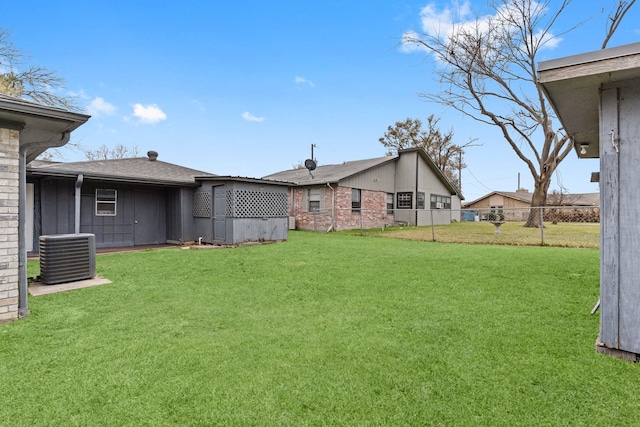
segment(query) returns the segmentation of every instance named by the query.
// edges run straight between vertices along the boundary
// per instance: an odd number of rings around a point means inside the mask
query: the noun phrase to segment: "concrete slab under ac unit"
[[[39,282],[33,282],[28,285],[29,293],[33,296],[38,296],[78,289],[112,283],[111,281],[97,275],[95,278],[72,282],[53,285],[46,285]]]

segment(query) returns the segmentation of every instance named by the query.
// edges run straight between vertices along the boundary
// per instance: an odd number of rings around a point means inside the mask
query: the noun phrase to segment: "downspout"
[[[81,210],[80,212],[81,204],[81,189],[83,182],[83,174],[79,174],[76,181],[75,186],[75,234],[80,234],[80,216]]]
[[[332,202],[331,221],[331,225],[327,231],[328,232],[332,231],[333,229],[335,232],[335,188],[331,187],[330,183],[326,183],[326,186],[330,188],[332,191]]]
[[[20,146],[19,153],[19,194],[18,217],[18,265],[19,269],[18,274],[18,317],[21,318],[29,315],[28,304],[27,264],[26,237],[26,164],[27,151],[30,149],[44,146],[48,147],[63,146],[70,140],[70,132],[64,131],[60,140],[54,143],[50,141],[36,142],[27,143]]]
[[[336,191],[327,181],[327,185],[331,190],[331,225],[327,231],[327,233],[334,229],[335,232],[336,226]]]
[[[415,209],[415,226],[418,226],[418,203],[417,205],[418,200],[419,180],[419,154],[420,153],[416,152],[416,158],[415,187],[416,188],[415,195],[415,202],[416,200]]]

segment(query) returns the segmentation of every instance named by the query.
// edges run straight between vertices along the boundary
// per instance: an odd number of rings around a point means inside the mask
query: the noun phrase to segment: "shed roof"
[[[221,182],[237,182],[250,183],[264,185],[289,186],[295,186],[296,184],[291,182],[287,182],[269,179],[264,179],[247,177],[233,176],[215,176],[208,175],[204,176],[197,176],[196,180],[200,181]]]
[[[157,160],[151,160],[145,156],[136,158],[116,159],[64,163],[32,161],[27,169],[32,175],[61,176],[74,177],[81,174],[87,179],[93,179],[110,181],[170,185],[196,185],[196,177],[213,177],[217,175]]]
[[[543,62],[538,65],[539,81],[568,134],[572,137],[578,156],[586,158],[597,158],[599,154],[599,90],[603,84],[640,78],[640,43],[626,45]],[[586,153],[580,154],[582,144]]]

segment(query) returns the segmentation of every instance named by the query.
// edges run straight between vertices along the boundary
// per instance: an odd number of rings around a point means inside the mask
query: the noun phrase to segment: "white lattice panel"
[[[227,210],[226,215],[230,217],[240,218],[245,217],[283,217],[287,216],[287,197],[286,193],[279,193],[262,191],[244,190],[234,190],[227,193]]]
[[[201,218],[211,218],[211,193],[209,192],[194,193],[193,204],[193,216]]]

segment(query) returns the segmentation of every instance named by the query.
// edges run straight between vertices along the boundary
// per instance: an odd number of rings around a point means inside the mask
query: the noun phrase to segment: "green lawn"
[[[63,426],[322,425],[634,425],[640,423],[640,402],[637,397],[638,365],[594,353],[599,318],[588,314],[598,297],[598,250],[589,249],[464,245],[300,232],[291,232],[288,242],[230,249],[191,250],[171,249],[98,256],[98,273],[112,280],[112,284],[30,299],[31,316],[0,327],[0,423],[13,426],[59,425]]]

